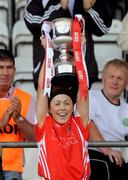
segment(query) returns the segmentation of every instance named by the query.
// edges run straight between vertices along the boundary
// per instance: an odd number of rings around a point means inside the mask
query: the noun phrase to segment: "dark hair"
[[[77,95],[78,87],[70,85],[57,86],[53,85],[52,84],[51,91],[49,101],[49,106],[51,101],[56,95],[63,94],[64,94],[70,97],[74,105],[76,103],[76,99]]]
[[[13,55],[9,50],[1,49],[0,50],[0,61],[3,61],[7,59],[11,61],[15,67],[15,60]]]

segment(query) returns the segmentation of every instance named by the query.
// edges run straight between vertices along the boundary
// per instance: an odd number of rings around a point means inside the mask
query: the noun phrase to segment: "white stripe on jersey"
[[[86,178],[87,170],[87,165],[89,162],[89,157],[87,148],[88,144],[86,140],[84,138],[79,127],[74,119],[73,118],[74,123],[75,123],[78,130],[79,134],[81,138],[82,144],[83,150],[82,148],[83,152],[83,156],[85,171],[85,176]]]
[[[43,139],[38,142],[37,145],[38,143],[39,153],[38,158],[40,166],[42,167],[42,171],[44,172],[45,179],[46,178],[50,179],[50,172],[48,166],[46,157],[47,155],[46,156],[45,141],[45,135],[44,133]],[[81,179],[86,180],[87,180],[88,173],[87,170],[89,161],[89,157],[87,148],[88,144],[86,140],[85,140],[79,127],[74,119],[73,120],[78,130],[82,143],[82,149],[83,157],[85,172],[84,177]]]
[[[44,133],[43,139],[38,143],[39,153],[39,162],[41,166],[42,168],[43,166],[43,170],[45,178],[46,178],[50,179],[50,175],[49,168],[48,167],[46,157],[47,159],[46,155],[47,157],[46,152],[45,146],[46,148],[45,143],[45,135]]]

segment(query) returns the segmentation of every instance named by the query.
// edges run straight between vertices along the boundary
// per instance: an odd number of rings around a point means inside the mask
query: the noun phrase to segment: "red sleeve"
[[[44,132],[49,126],[49,123],[51,119],[51,116],[47,115],[45,118],[43,126],[40,128],[39,127],[37,122],[34,126],[34,131],[36,139],[37,143],[38,142],[43,138]]]
[[[86,128],[84,127],[82,121],[80,117],[77,117],[75,118],[78,125],[81,130],[83,135],[86,141],[87,140],[88,141],[89,140],[90,130],[90,122],[88,122],[88,124]]]
[[[44,127],[43,125],[40,129],[37,123],[36,125],[35,123],[34,127],[34,131],[36,139],[37,142],[41,140],[44,132]]]

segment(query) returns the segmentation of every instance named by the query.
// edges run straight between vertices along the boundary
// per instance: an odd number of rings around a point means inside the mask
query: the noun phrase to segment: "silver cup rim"
[[[68,20],[73,21],[73,19],[71,18],[65,17],[61,17],[63,18],[57,18],[52,21],[53,23],[59,20],[63,20],[61,19],[65,20]]]

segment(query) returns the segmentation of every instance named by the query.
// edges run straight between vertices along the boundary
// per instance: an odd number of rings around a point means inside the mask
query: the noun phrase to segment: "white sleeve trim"
[[[53,12],[61,8],[60,2],[59,4],[58,4],[54,6],[53,5],[49,7],[50,8],[46,11],[45,12],[42,18],[42,16],[33,15],[27,11],[27,7],[25,8],[24,15],[25,18],[30,24],[35,23],[40,24],[47,19],[48,19],[48,18],[52,12]]]
[[[88,12],[96,24],[103,33],[108,33],[110,29],[111,28],[109,28],[104,24],[103,20],[102,20],[97,12],[91,8]]]

